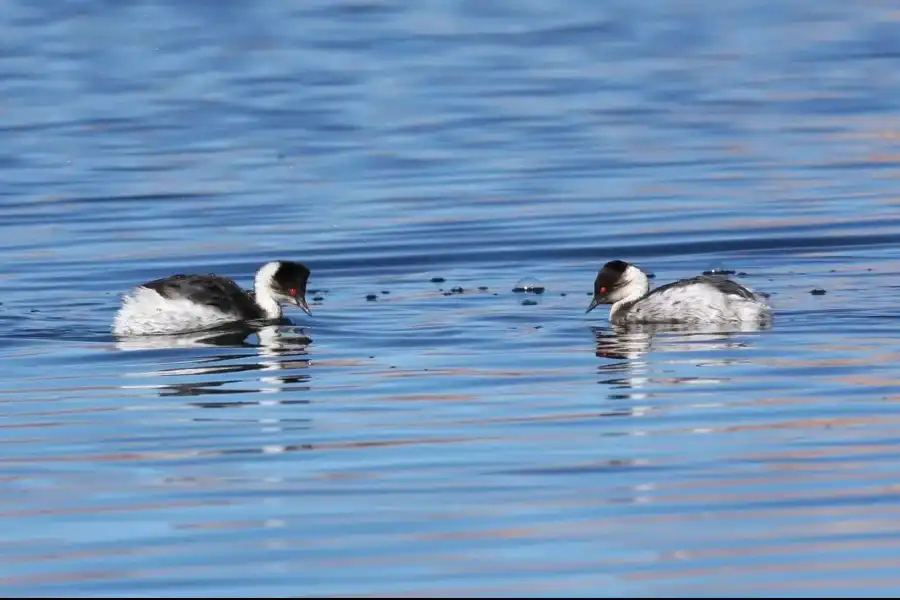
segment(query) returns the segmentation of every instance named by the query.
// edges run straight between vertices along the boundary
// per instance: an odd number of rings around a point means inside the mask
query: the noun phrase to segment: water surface
[[[0,590],[11,596],[149,597],[340,596],[891,596],[899,584],[897,463],[900,453],[897,367],[900,217],[897,210],[898,13],[888,2],[805,1],[759,9],[759,3],[431,2],[178,3],[86,1],[66,3],[11,2],[1,26],[0,253]],[[259,264],[281,257],[309,264],[313,315],[239,339],[122,341],[109,334],[120,294],[141,281],[183,271],[225,273],[248,287]],[[664,282],[718,267],[770,295],[778,314],[769,330],[728,332],[614,331],[604,307],[584,315],[596,269],[613,257],[635,262]],[[535,277],[547,290],[538,296],[511,292],[522,277]]]

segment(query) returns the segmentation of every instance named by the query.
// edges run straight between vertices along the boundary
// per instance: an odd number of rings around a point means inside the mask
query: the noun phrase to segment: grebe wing
[[[148,282],[141,286],[155,291],[162,296],[171,299],[185,299],[195,303],[214,307],[226,313],[238,312],[249,315],[259,314],[259,310],[252,297],[232,280],[214,275],[187,275],[180,274]]]
[[[708,285],[720,292],[724,294],[737,296],[749,300],[759,300],[756,294],[739,283],[722,275],[700,275],[695,277],[684,279],[669,283],[653,289],[648,295],[655,294],[665,291],[681,287],[685,287],[693,285]]]

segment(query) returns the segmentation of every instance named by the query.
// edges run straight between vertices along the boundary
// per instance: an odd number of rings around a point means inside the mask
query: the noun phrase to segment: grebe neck
[[[255,298],[256,302],[265,315],[267,319],[279,319],[283,315],[280,303],[276,299],[273,288],[273,277],[279,266],[277,262],[272,262],[261,267],[256,276],[254,282]]]
[[[619,299],[611,305],[609,316],[610,320],[615,320],[618,318],[617,313],[629,307],[650,291],[649,278],[639,269],[630,264],[621,277],[622,286],[618,291]]]

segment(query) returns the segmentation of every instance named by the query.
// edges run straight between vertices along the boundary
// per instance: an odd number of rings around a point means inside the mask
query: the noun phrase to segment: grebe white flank
[[[138,285],[130,294],[125,296],[113,323],[113,333],[117,335],[138,335],[169,334],[201,330],[237,321],[262,320],[274,320],[282,317],[281,302],[294,304],[311,316],[305,296],[310,271],[304,264],[290,261],[273,261],[262,266],[256,274],[253,293],[243,290],[233,280],[213,275],[175,275]]]
[[[721,276],[702,276],[676,281],[651,290],[648,278],[640,269],[633,265],[620,260],[614,260],[605,264],[595,279],[593,299],[586,312],[590,311],[601,304],[612,304],[608,320],[614,324],[639,323],[654,323],[721,324],[757,321],[770,318],[773,312],[760,295],[734,281]]]

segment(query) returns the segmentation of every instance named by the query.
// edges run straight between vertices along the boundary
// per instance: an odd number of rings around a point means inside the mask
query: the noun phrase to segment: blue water
[[[900,339],[900,216],[897,192],[900,130],[900,14],[890,2],[727,3],[426,1],[80,2],[6,2],[0,35],[0,595],[21,597],[598,596],[892,596],[900,585],[900,383],[896,377]],[[261,263],[281,257],[309,264],[313,318],[291,311],[293,324],[214,344],[116,340],[109,331],[121,295],[137,283],[176,272],[220,273],[248,286]],[[604,307],[584,315],[598,267],[618,257],[655,273],[654,285],[719,267],[771,297],[777,317],[769,330],[732,333],[614,332]],[[524,276],[546,287],[541,295],[511,292]]]

